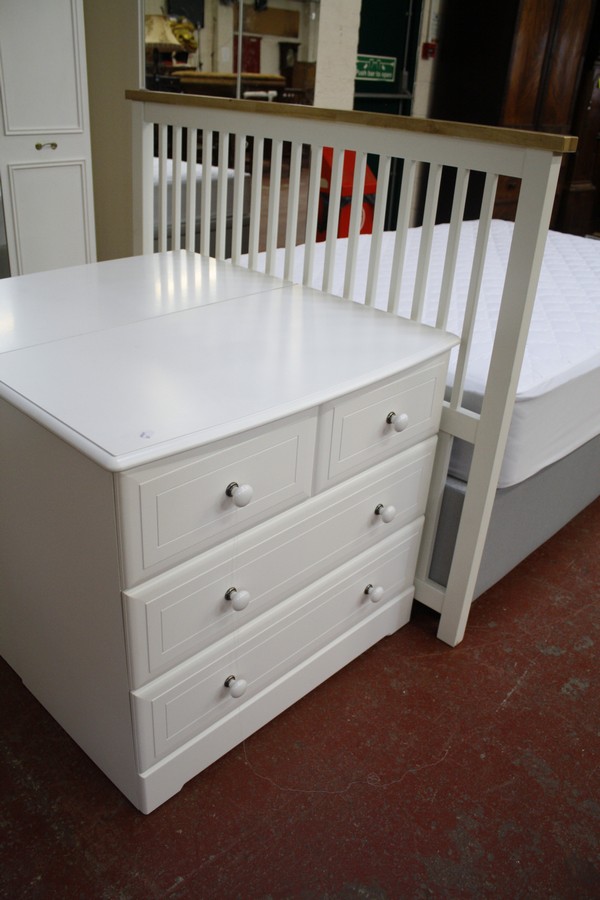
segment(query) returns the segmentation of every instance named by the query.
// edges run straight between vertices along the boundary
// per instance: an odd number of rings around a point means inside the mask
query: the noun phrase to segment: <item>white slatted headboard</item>
[[[437,327],[446,327],[459,239],[468,197],[475,180],[482,186],[477,204],[478,231],[467,292],[461,342],[451,393],[445,405],[416,587],[416,598],[441,613],[438,636],[452,646],[462,640],[474,591],[505,446],[562,156],[576,148],[575,138],[398,117],[132,90],[134,129],[136,251],[142,253],[182,247],[210,254],[211,230],[215,256],[225,258],[229,228],[231,260],[275,275],[279,247],[284,256],[283,275],[292,280],[298,243],[303,245],[302,283],[313,284],[323,147],[333,149],[323,271],[319,287],[330,291],[341,242],[337,240],[345,150],[356,151],[352,195],[360,200],[352,204],[344,263],[343,296],[370,304],[381,289],[379,268],[384,229],[394,231],[394,260],[387,287],[387,310],[397,313],[409,226],[422,223],[410,316],[421,321],[441,188],[448,208],[449,230],[436,318]],[[520,185],[514,231],[481,414],[463,408],[464,380],[472,339],[484,258],[500,178],[506,176]],[[445,589],[427,577],[451,449],[454,436],[473,443],[473,459],[448,583]],[[377,183],[365,294],[356,296],[356,265],[366,164],[376,169]],[[183,158],[201,162],[203,172],[213,169],[215,181],[203,178],[199,186]],[[185,175],[185,191],[171,190],[171,209],[167,209],[167,160],[169,156],[174,185]],[[178,229],[182,214],[187,222],[199,222],[199,237],[194,228]],[[278,234],[280,213],[285,203],[285,234]],[[154,154],[158,156],[158,186],[154,182]],[[284,158],[287,177],[285,195],[281,187]],[[302,180],[308,159],[309,181]],[[244,231],[244,216],[249,215],[249,227]],[[268,188],[262,182],[268,169]]]

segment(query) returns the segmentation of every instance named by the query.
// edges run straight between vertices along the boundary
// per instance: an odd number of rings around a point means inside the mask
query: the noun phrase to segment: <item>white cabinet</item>
[[[0,5],[0,90],[2,109],[2,127],[0,131],[0,172],[11,274],[22,274],[91,262],[96,259],[88,104],[82,1],[78,0],[4,0]]]
[[[0,314],[12,312],[16,335],[0,358],[0,571],[4,574],[0,603],[0,650],[28,687],[137,807],[149,813],[196,774],[370,646],[409,621],[415,569],[435,452],[449,350],[457,342],[451,335],[212,260],[207,294],[222,301],[205,304],[199,286],[208,261],[186,254],[188,276],[174,295],[172,269],[151,257],[20,279],[0,296]],[[131,276],[142,282],[151,270],[160,296],[170,288],[174,313],[139,307]],[[53,340],[36,338],[32,311],[42,291],[53,310]],[[77,330],[69,313],[76,291],[81,305]]]

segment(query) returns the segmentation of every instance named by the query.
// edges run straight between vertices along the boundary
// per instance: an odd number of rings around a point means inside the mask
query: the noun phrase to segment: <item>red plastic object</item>
[[[349,233],[353,181],[356,155],[355,151],[346,150],[344,156],[340,202],[340,207],[337,237],[347,237]],[[321,187],[319,199],[319,209],[316,239],[320,241],[325,240],[326,234],[330,194],[333,157],[333,149],[326,146],[323,150],[321,173]],[[360,233],[372,233],[373,213],[377,183],[377,179],[371,170],[367,165],[365,176]]]

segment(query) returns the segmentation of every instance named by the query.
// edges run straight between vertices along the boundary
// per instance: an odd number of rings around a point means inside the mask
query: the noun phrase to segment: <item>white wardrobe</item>
[[[2,126],[0,130],[0,174],[9,269],[11,276],[96,261],[86,63],[82,0],[3,0],[0,4],[0,99],[2,110]]]

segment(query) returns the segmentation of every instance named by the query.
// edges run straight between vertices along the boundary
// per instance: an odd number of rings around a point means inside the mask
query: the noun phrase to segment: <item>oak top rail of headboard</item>
[[[322,108],[300,105],[246,100],[144,90],[126,90],[126,99],[138,102],[163,104],[188,108],[223,109],[238,112],[254,112],[269,116],[341,123],[378,127],[394,130],[480,141],[550,151],[558,154],[575,152],[578,138],[574,136],[507,128],[396,115]]]

